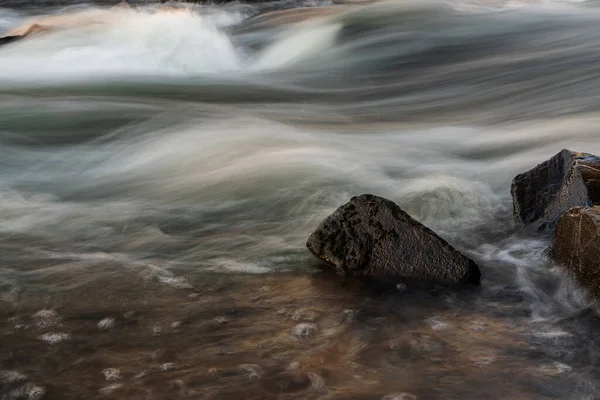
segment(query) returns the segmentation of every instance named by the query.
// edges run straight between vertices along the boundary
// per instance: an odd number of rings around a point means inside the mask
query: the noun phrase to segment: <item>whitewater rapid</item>
[[[253,20],[259,9],[248,6],[186,6],[174,11],[151,6],[105,8],[88,6],[38,13],[1,9],[0,28],[7,32],[36,20],[53,28],[0,48],[0,183],[3,278],[7,283],[44,276],[50,266],[72,259],[87,261],[91,273],[101,273],[104,263],[118,263],[134,268],[151,266],[169,275],[206,271],[258,272],[312,270],[315,265],[303,244],[320,219],[355,194],[372,193],[390,198],[482,264],[485,286],[516,284],[536,293],[547,305],[550,297],[567,308],[587,305],[583,295],[572,296],[560,288],[571,283],[544,257],[548,238],[529,237],[512,223],[509,187],[512,177],[565,148],[600,153],[597,137],[600,67],[598,51],[600,12],[593,3],[522,5],[518,8],[439,2],[393,2],[328,9],[326,16],[288,24],[271,23],[269,13]]]

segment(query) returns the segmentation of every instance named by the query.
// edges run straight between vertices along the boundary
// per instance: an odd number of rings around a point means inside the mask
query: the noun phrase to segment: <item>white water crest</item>
[[[289,36],[280,39],[265,50],[251,67],[258,70],[266,70],[292,66],[297,63],[310,62],[312,58],[330,50],[334,46],[337,35],[343,26],[335,23],[331,24],[308,23],[300,26],[290,32]]]
[[[216,74],[239,70],[241,61],[228,36],[221,29],[222,20],[212,15],[203,16],[195,8],[159,9],[136,9],[116,7],[108,9],[92,9],[70,12],[62,15],[33,18],[24,23],[24,28],[36,23],[47,29],[24,40],[2,48],[2,61],[0,65],[0,84],[13,85],[17,82],[50,82],[74,80],[92,80],[129,77],[170,77],[194,74]],[[23,30],[18,28],[14,32]]]

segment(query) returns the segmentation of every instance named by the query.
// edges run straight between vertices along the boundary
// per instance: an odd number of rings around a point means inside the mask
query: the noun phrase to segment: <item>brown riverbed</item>
[[[427,300],[413,291],[395,292],[322,274],[306,275],[204,275],[195,277],[188,288],[173,287],[139,275],[120,274],[109,278],[81,284],[69,291],[25,290],[5,297],[1,310],[2,346],[0,352],[0,368],[26,375],[35,385],[46,388],[45,399],[72,399],[95,398],[118,399],[414,399],[487,398],[490,392],[495,399],[547,398],[535,392],[538,385],[564,372],[558,364],[535,362],[528,353],[526,320],[509,311],[495,316],[472,314],[468,306],[470,294],[430,293]],[[47,333],[60,333],[59,343],[51,344],[41,339]],[[296,337],[294,329],[303,323],[305,337]]]

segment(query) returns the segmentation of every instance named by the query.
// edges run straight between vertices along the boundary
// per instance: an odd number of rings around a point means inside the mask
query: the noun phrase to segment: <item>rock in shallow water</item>
[[[511,190],[515,218],[523,224],[538,230],[549,230],[553,229],[561,215],[571,207],[580,206],[588,206],[600,203],[600,158],[591,154],[574,152],[565,149],[548,160],[540,164],[531,170],[518,175],[513,179]]]
[[[556,227],[555,238],[550,251],[551,256],[571,272],[582,285],[588,289],[593,296],[600,299],[600,207],[574,207],[566,212],[560,219]]]
[[[453,284],[465,283],[478,284],[480,280],[480,272],[476,263],[456,250],[443,239],[429,229],[412,218],[392,201],[373,195],[364,194],[353,198],[324,220],[308,239],[307,247],[318,258],[335,267],[339,274],[390,280],[412,280]]]

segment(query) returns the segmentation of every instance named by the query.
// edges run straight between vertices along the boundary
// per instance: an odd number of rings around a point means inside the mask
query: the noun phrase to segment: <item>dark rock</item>
[[[456,250],[443,239],[426,227],[412,218],[392,201],[379,197],[365,194],[351,199],[323,221],[307,241],[307,247],[315,256],[335,267],[338,274],[397,281],[406,280],[424,281],[453,284],[464,283],[478,284],[480,280],[480,272],[476,263]]]
[[[18,40],[22,39],[22,36],[17,35],[15,36],[8,36],[0,37],[0,46],[14,42]]]
[[[569,150],[562,150],[561,152],[527,172],[518,175],[513,179],[511,190],[515,218],[520,222],[537,230],[549,230],[553,229],[561,215],[571,207],[580,206],[589,206],[600,203],[600,158],[591,154],[573,152]]]
[[[555,238],[550,251],[551,256],[573,274],[580,283],[589,290],[593,296],[600,299],[600,207],[574,207],[566,212],[560,219],[556,227]]]

